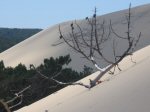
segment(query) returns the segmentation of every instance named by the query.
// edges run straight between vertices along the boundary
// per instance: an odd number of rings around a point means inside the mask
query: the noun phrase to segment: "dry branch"
[[[22,104],[23,98],[23,92],[24,92],[31,88],[31,85],[30,85],[26,87],[17,93],[15,93],[15,97],[8,101],[6,101],[7,106],[8,105],[18,99],[20,100],[17,104],[10,106],[9,109],[12,109]]]
[[[61,73],[61,71],[54,75],[55,76],[49,77],[43,74],[38,70],[36,69],[34,65],[30,65],[30,68],[34,69],[37,73],[37,74],[43,78],[52,82],[55,82],[57,84],[54,86],[52,86],[48,88],[53,88],[58,86],[61,85],[65,86],[74,85],[78,85],[82,86],[86,88],[90,88],[90,86],[88,85],[86,85],[80,82],[67,82],[69,83],[62,82],[58,80],[55,79],[55,77],[59,76]]]
[[[110,22],[110,23],[106,29],[105,25],[105,21],[103,20],[102,24],[98,23],[96,12],[97,12],[95,7],[95,9],[93,17],[91,18],[86,17],[86,18],[88,29],[87,29],[90,33],[89,35],[85,34],[87,33],[76,21],[70,25],[71,27],[71,29],[70,36],[66,35],[63,34],[59,24],[59,29],[60,39],[64,41],[67,45],[80,54],[89,61],[101,72],[94,80],[90,80],[90,87],[92,87],[96,85],[96,84],[104,74],[114,68],[114,71],[110,73],[114,74],[116,66],[119,70],[121,70],[118,64],[127,56],[130,55],[130,57],[133,53],[141,36],[141,31],[137,37],[133,37],[132,32],[131,23],[131,3],[129,7],[128,13],[126,16],[126,20],[127,30],[125,31],[126,35],[127,36],[121,36],[114,30],[111,19]],[[105,57],[103,51],[103,47],[102,47],[110,38],[113,39],[112,49],[114,60],[115,61],[111,61]],[[118,47],[115,42],[115,38],[111,35],[113,35],[117,38],[121,39],[122,40],[126,43],[126,48],[123,52],[123,53],[119,55],[115,54],[117,53],[117,47]],[[100,67],[95,59],[97,57],[99,57],[99,59],[103,59],[107,64],[108,62],[108,66],[103,68]],[[77,35],[78,33],[78,37]]]

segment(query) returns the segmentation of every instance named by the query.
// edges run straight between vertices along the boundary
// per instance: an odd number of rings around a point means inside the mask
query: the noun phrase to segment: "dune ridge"
[[[61,55],[65,55],[70,54],[71,56],[72,61],[70,65],[73,69],[75,69],[79,71],[83,69],[83,65],[88,65],[92,67],[92,64],[86,61],[86,60],[80,57],[82,56],[78,54],[71,50],[68,46],[63,44],[59,46],[51,46],[59,40],[58,24],[47,29],[42,31],[35,35],[16,45],[9,49],[1,53],[0,54],[0,60],[4,61],[5,66],[10,66],[14,67],[20,63],[25,64],[28,68],[30,64],[35,64],[33,65],[37,66],[43,62],[44,58],[48,58],[52,56],[57,57]],[[145,5],[133,8],[131,12],[133,16],[132,22],[133,20],[133,31],[136,36],[140,32],[142,32],[142,36],[136,50],[140,49],[150,44],[150,37],[149,39],[150,31],[149,23],[150,13],[150,4],[146,5]],[[111,19],[115,29],[118,32],[122,35],[124,35],[127,28],[123,26],[125,25],[120,23],[124,22],[125,16],[128,10],[123,10],[121,11],[120,11],[104,15],[98,17],[98,20],[101,21],[104,19],[108,21]],[[71,21],[67,22],[65,22],[60,24],[63,31],[64,32],[68,32],[70,28],[69,29]],[[84,25],[85,20],[79,20],[77,21],[79,25],[84,26],[85,24]]]
[[[149,103],[150,105],[150,83],[149,79],[150,77],[149,73],[150,59],[150,46],[148,46],[134,53],[133,58],[136,62],[136,64],[131,62],[129,55],[128,57],[127,57],[121,62],[119,64],[122,69],[122,71],[120,72],[116,72],[113,76],[107,73],[102,79],[104,82],[96,86],[90,90],[87,89],[80,86],[68,86],[61,90],[30,105],[16,111],[14,112],[45,112],[46,110],[49,112],[100,112],[98,111],[107,112],[149,112],[150,110]],[[79,81],[81,82],[88,83],[89,79],[91,79],[95,77],[99,72],[95,72],[95,73]]]

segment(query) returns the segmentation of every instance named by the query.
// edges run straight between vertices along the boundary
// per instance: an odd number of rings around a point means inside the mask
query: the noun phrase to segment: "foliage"
[[[31,85],[31,88],[27,91],[24,92],[23,97],[23,103],[18,107],[14,109],[16,109],[21,107],[25,105],[28,105],[48,95],[53,93],[62,88],[66,86],[63,85],[55,86],[56,83],[45,79],[37,74],[35,70],[31,68],[29,69],[26,68],[25,65],[21,64],[22,63],[19,64],[15,67],[14,68],[10,67],[5,67],[3,61],[1,61],[0,64],[0,99],[5,99],[5,101],[7,101],[13,98],[15,93],[19,92],[19,91],[28,86]],[[80,73],[71,69],[72,68],[67,68],[67,66],[71,61],[71,59],[69,55],[65,55],[67,56],[61,56],[57,58],[50,57],[49,59],[44,59],[44,63],[37,67],[38,70],[44,74],[49,77],[54,77],[54,75],[56,79],[61,81],[66,82],[76,81],[90,74],[91,74],[90,69],[87,67]],[[60,72],[61,73],[57,76],[55,76],[55,75]],[[18,101],[13,101],[16,102]]]
[[[22,41],[35,34],[39,32],[40,31],[42,30],[40,29],[24,29],[10,28],[0,28],[0,52],[1,52],[9,48]]]

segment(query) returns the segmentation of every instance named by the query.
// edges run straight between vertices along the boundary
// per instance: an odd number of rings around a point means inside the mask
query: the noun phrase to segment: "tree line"
[[[74,82],[92,73],[92,69],[86,66],[84,66],[84,68],[82,72],[78,72],[68,67],[63,67],[67,65],[71,62],[71,59],[69,55],[65,55],[67,56],[61,56],[57,58],[50,57],[49,59],[44,59],[44,60],[43,64],[39,65],[40,66],[33,68],[34,67],[30,67],[30,69],[27,69],[26,66],[20,63],[15,67],[5,67],[3,61],[0,61],[0,99],[2,99],[6,102],[8,102],[7,106],[8,105],[10,107],[13,105],[18,104],[20,101],[21,99],[21,104],[15,107],[11,108],[12,110],[20,108],[26,105],[28,105],[59,90],[60,89],[67,86],[68,85],[58,85],[55,81],[51,81],[45,78],[44,78],[37,73],[37,69],[41,73],[46,77],[52,78],[52,77],[61,82]],[[16,98],[16,99],[11,102],[11,100],[16,96],[17,92],[19,96],[20,93],[19,92],[24,88],[26,88],[27,86],[28,90],[24,91],[23,90],[23,95],[21,92],[21,97]]]
[[[2,52],[7,49],[22,41],[35,34],[41,31],[43,29],[26,29],[12,28],[0,28],[0,52]]]

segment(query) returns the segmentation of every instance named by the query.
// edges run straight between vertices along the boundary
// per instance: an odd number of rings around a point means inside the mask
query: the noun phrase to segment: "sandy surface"
[[[51,45],[55,43],[59,40],[58,25],[49,28],[45,30],[44,30],[37,34],[24,41],[9,49],[0,54],[0,60],[3,60],[6,66],[15,66],[19,64],[20,62],[24,64],[25,64],[28,68],[30,64],[35,64],[33,65],[37,66],[42,63],[44,58],[48,58],[52,56],[55,57],[62,55],[66,55],[70,53],[72,60],[70,66],[77,70],[81,70],[83,65],[87,65],[92,66],[92,65],[82,58],[80,58],[81,56],[71,50],[68,46],[64,45],[56,46],[58,47],[54,47]],[[134,8],[132,11],[133,19],[132,18],[133,24],[133,28],[135,32],[134,34],[138,35],[139,32],[142,32],[142,37],[139,44],[137,49],[140,49],[150,44],[150,36],[149,38],[150,32],[150,25],[148,24],[150,19],[150,5],[145,5],[143,6]],[[128,10],[122,10],[124,11],[120,11],[105,15],[98,17],[99,22],[100,21],[104,19],[109,21],[111,18],[114,28],[119,34],[124,35],[125,33],[126,28],[124,24],[120,24],[123,23],[125,19],[125,15],[127,11]],[[61,27],[64,33],[68,31],[70,26],[70,22],[63,22],[65,23],[61,23]],[[82,26],[86,25],[82,22],[86,20],[81,20],[76,22]],[[109,50],[107,55],[109,56]]]
[[[103,78],[104,82],[89,90],[80,86],[69,86],[55,93],[36,102],[17,111],[15,112],[45,112],[45,110],[48,110],[48,112],[149,112],[150,110],[150,80],[149,82],[150,77],[149,73],[150,59],[150,46],[147,47],[134,53],[133,59],[137,62],[135,64],[130,61],[130,57],[127,57],[119,64],[122,69],[122,71],[117,73],[116,74],[111,76],[112,75],[107,74]],[[81,80],[80,82],[88,83],[88,79],[91,79],[95,77],[98,73],[98,72],[95,73]]]
[[[46,112],[47,109],[50,112],[150,112],[150,72],[149,68],[150,64],[150,23],[150,4],[138,7],[137,7],[132,10],[133,20],[132,18],[133,23],[133,27],[135,32],[134,34],[138,35],[138,32],[142,32],[142,37],[139,44],[137,49],[138,51],[134,54],[133,59],[137,63],[135,64],[130,61],[130,57],[128,57],[119,64],[122,70],[121,72],[117,71],[115,75],[106,74],[102,79],[104,82],[89,90],[80,86],[69,86],[55,93],[36,102],[15,112]],[[26,40],[7,50],[0,54],[0,60],[4,60],[5,66],[15,66],[20,62],[26,65],[33,64],[37,66],[42,63],[43,59],[52,56],[56,57],[61,55],[65,55],[70,53],[72,59],[71,66],[79,71],[85,64],[91,65],[88,62],[81,58],[81,56],[77,54],[70,49],[66,45],[62,45],[55,47],[52,46],[52,44],[56,43],[59,38],[58,25],[54,26],[42,31]],[[103,20],[103,18],[107,20],[112,19],[115,30],[124,36],[126,27],[119,22],[124,22],[124,14],[128,11],[124,10],[113,13],[105,15],[99,17],[99,21]],[[61,23],[61,27],[64,32],[66,32],[69,30],[70,22]],[[92,79],[99,73],[97,72],[81,80],[81,82],[88,83],[89,79]],[[84,19],[77,22],[82,26],[84,26]],[[139,50],[141,48],[145,49]]]

